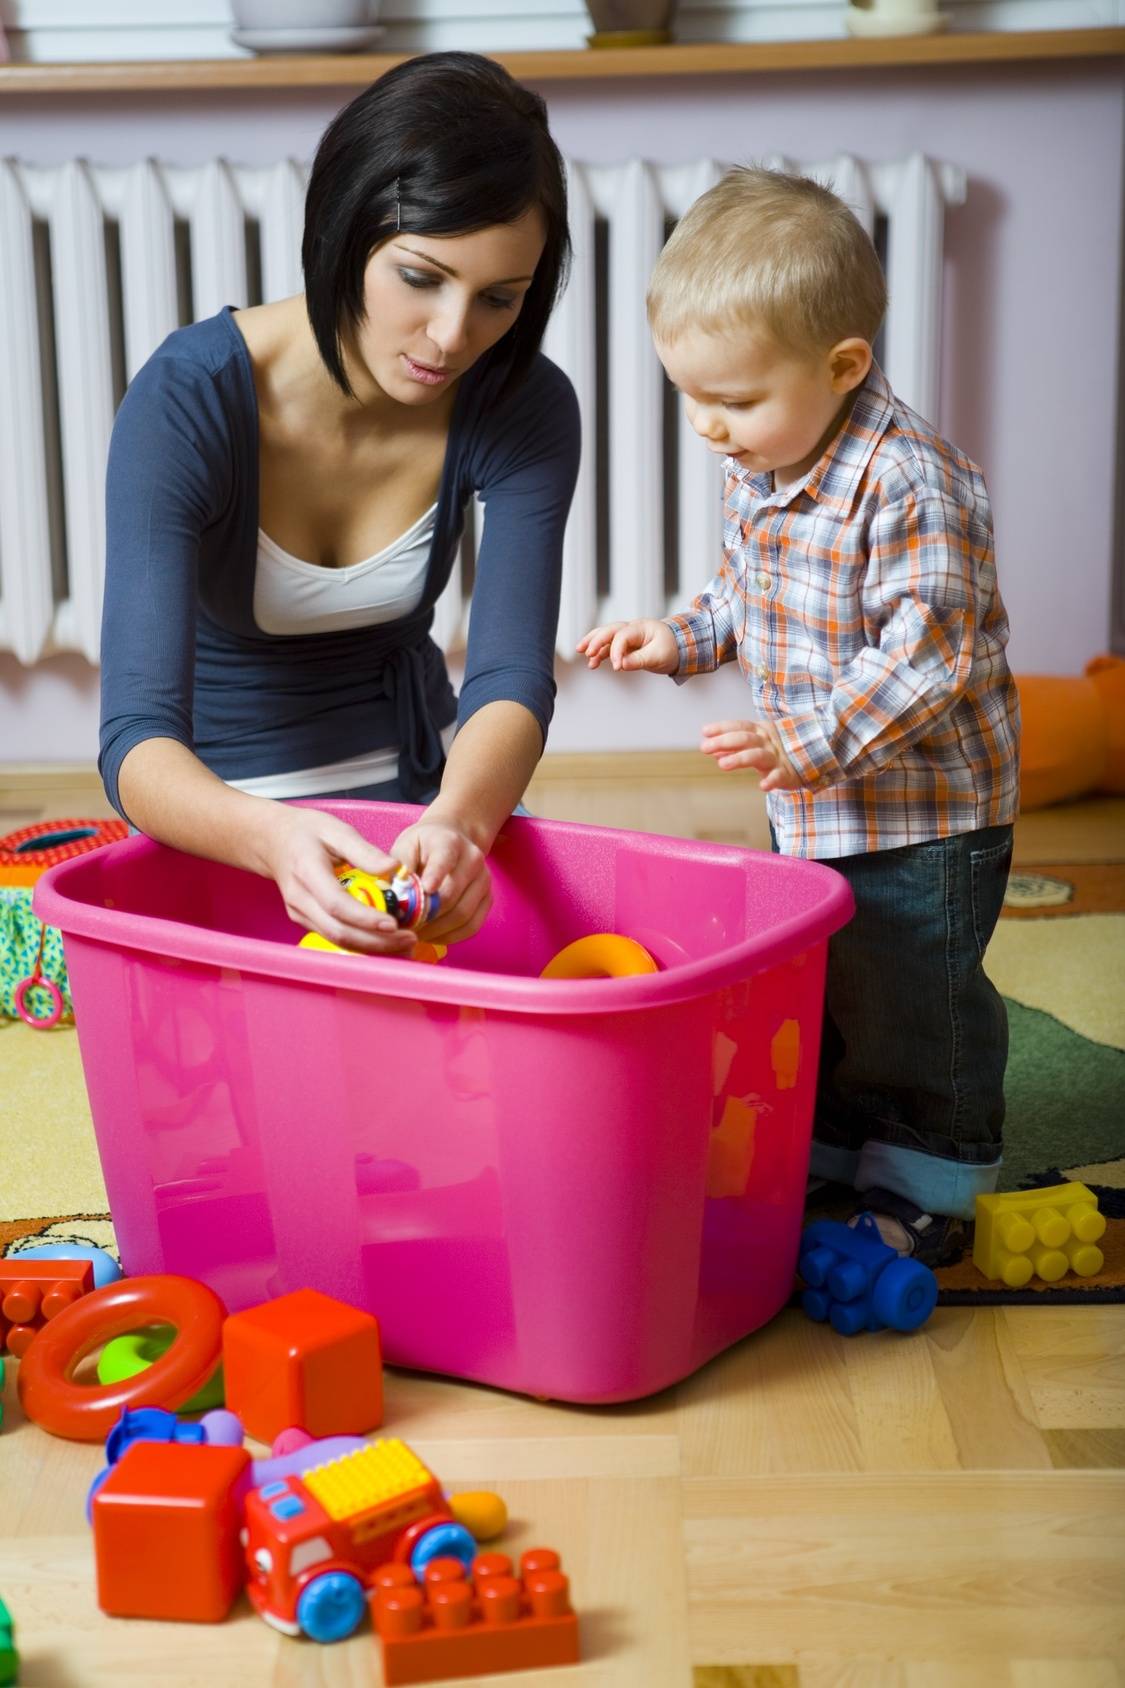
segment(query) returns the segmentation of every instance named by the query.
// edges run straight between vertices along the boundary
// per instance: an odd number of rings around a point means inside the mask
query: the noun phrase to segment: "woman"
[[[564,173],[541,100],[483,57],[450,52],[410,60],[384,75],[334,118],[317,150],[306,199],[303,296],[218,316],[173,333],[134,378],[114,425],[107,480],[107,573],[103,633],[101,770],[109,798],[138,829],[168,844],[275,878],[292,919],[359,951],[407,953],[415,939],[343,892],[332,869],[341,859],[377,874],[402,861],[441,895],[441,911],[425,935],[448,942],[473,935],[491,899],[486,855],[540,758],[554,700],[553,659],[563,532],[580,455],[578,413],[570,382],[538,350],[569,256]],[[427,629],[457,556],[465,506],[475,492],[486,502],[460,702]],[[425,814],[399,834],[389,858],[336,817],[275,799],[334,795],[426,802]]]

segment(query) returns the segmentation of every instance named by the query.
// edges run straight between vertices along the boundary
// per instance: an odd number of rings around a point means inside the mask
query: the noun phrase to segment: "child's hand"
[[[745,721],[725,721],[705,725],[702,730],[701,749],[705,754],[713,756],[721,769],[753,768],[762,774],[760,788],[763,792],[797,789],[802,784],[790,762],[774,729],[765,723]]]
[[[614,670],[643,670],[669,675],[674,674],[679,666],[679,653],[675,635],[666,622],[652,619],[637,619],[625,622],[616,622],[597,627],[583,637],[576,646],[578,653],[586,656],[590,670],[597,669],[607,656]]]

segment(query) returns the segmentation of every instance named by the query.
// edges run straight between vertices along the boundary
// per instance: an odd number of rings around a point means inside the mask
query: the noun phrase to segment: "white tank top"
[[[421,600],[436,522],[437,506],[435,502],[405,534],[377,554],[347,567],[328,568],[293,557],[259,528],[253,606],[255,622],[263,632],[278,635],[297,635],[344,630],[394,620],[412,611]]]
[[[279,636],[339,631],[393,620],[411,612],[421,601],[436,522],[437,506],[435,502],[405,534],[371,557],[343,568],[328,568],[291,556],[259,528],[253,604],[254,619],[261,631]],[[309,797],[393,780],[398,772],[398,747],[387,747],[333,764],[225,782],[248,794],[276,798]],[[452,725],[440,734],[447,751],[455,730]]]

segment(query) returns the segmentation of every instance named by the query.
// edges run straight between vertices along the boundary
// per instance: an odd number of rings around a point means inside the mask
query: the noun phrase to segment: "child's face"
[[[719,336],[688,330],[671,345],[656,342],[656,350],[670,379],[683,396],[686,413],[695,430],[715,454],[733,457],[753,474],[773,473],[778,488],[802,478],[822,455],[838,425],[848,393],[863,381],[871,361],[866,341],[848,340],[830,350],[802,358],[780,347],[768,332],[741,328]],[[848,350],[862,347],[863,356]]]

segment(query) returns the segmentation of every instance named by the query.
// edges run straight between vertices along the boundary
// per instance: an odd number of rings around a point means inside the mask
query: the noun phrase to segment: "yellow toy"
[[[391,915],[401,928],[414,929],[435,917],[440,906],[439,894],[425,892],[418,876],[399,867],[392,880],[381,878],[342,863],[335,871],[342,886],[351,895],[368,906]],[[307,932],[299,942],[299,947],[351,954],[357,953],[333,942],[314,932]],[[419,940],[409,959],[431,962],[440,961],[446,953],[446,946]]]
[[[1097,1199],[1085,1184],[1072,1182],[1035,1190],[977,1196],[973,1262],[986,1278],[998,1279],[1011,1288],[1022,1288],[1036,1275],[1045,1282],[1056,1283],[1071,1269],[1080,1277],[1094,1276],[1104,1264],[1104,1255],[1096,1243],[1106,1230],[1106,1219],[1098,1210]]]
[[[456,1521],[464,1526],[480,1542],[494,1539],[502,1534],[508,1522],[507,1506],[500,1495],[487,1491],[466,1491],[448,1496],[448,1505]]]

